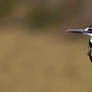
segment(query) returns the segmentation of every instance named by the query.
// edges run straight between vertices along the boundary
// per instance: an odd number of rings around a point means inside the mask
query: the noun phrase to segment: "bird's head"
[[[92,25],[83,29],[73,29],[67,30],[67,32],[74,33],[78,33],[90,36],[91,38],[92,36]]]

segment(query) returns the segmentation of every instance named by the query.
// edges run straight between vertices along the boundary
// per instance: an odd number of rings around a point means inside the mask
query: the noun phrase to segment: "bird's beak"
[[[81,29],[69,29],[71,30],[66,30],[66,32],[75,33],[83,33],[83,30]]]

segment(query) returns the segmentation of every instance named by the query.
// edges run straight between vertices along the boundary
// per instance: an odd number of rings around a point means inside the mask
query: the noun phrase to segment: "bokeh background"
[[[76,35],[67,33],[64,31],[68,29],[79,28],[84,28],[92,24],[92,0],[38,0],[0,0],[0,91],[3,92],[91,92],[92,90],[92,64],[89,59],[87,55],[88,47],[88,43],[89,37],[80,35]]]

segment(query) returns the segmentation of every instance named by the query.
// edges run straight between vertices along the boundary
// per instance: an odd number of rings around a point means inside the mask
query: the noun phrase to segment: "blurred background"
[[[87,36],[71,34],[65,32],[65,30],[69,29],[78,28],[84,28],[92,24],[92,5],[92,1],[84,0],[1,0],[0,3],[0,91],[3,92],[68,92],[91,92],[92,90],[92,64],[89,59],[87,55],[88,47],[88,42],[89,38]]]

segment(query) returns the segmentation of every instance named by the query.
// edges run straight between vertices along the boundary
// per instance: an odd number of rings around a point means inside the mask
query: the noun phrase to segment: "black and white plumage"
[[[76,33],[85,34],[83,35],[88,35],[90,37],[89,42],[88,51],[88,55],[92,63],[92,25],[83,29],[73,29],[67,30],[67,32]]]
[[[92,63],[92,38],[90,38],[89,42],[88,51],[88,55]]]

